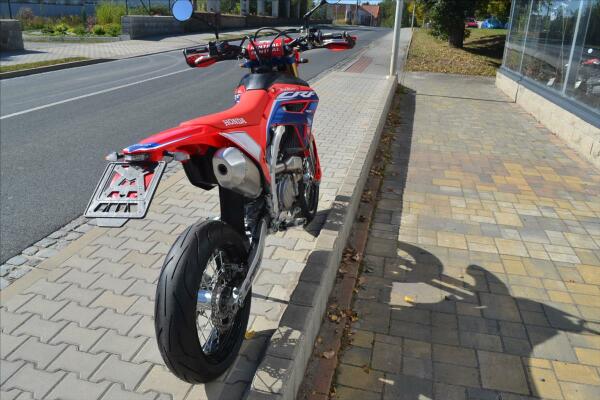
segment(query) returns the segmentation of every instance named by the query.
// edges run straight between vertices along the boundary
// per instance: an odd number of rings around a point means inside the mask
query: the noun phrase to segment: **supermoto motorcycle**
[[[301,51],[324,47],[335,51],[353,48],[356,38],[345,33],[327,34],[308,26],[310,15],[327,1],[322,1],[305,15],[305,25],[300,29],[283,30],[262,28],[240,42],[217,41],[184,50],[185,59],[190,67],[207,67],[224,60],[240,60],[250,71],[240,82],[235,92],[235,105],[228,110],[187,121],[174,128],[158,133],[107,157],[109,163],[88,205],[85,216],[96,218],[99,226],[122,226],[129,218],[141,218],[145,216],[166,164],[172,160],[180,161],[190,183],[206,191],[218,187],[220,202],[220,219],[197,223],[187,228],[174,243],[165,259],[158,281],[155,304],[155,329],[160,352],[169,369],[178,377],[192,383],[208,382],[221,375],[234,361],[246,332],[250,312],[252,283],[260,264],[267,234],[307,224],[314,218],[317,209],[321,172],[316,143],[310,128],[319,98],[309,84],[298,77],[298,65],[307,61],[299,57]],[[178,0],[172,8],[175,19],[186,20],[192,16],[192,4],[187,0]],[[257,36],[269,29],[273,32],[271,40],[258,40]]]

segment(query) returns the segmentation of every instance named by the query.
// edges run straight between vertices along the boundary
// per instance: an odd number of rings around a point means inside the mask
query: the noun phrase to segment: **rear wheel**
[[[241,345],[247,325],[250,311],[251,293],[246,296],[246,301],[239,307],[237,303],[237,291],[247,273],[242,267],[248,254],[242,239],[234,229],[220,221],[206,221],[192,226],[185,230],[173,245],[162,268],[158,283],[155,307],[155,327],[158,346],[163,359],[170,370],[181,379],[191,383],[203,383],[213,380],[219,376],[233,363]]]

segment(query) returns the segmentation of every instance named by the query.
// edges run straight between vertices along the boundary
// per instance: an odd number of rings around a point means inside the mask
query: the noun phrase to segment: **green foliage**
[[[510,14],[511,0],[489,0],[485,1],[480,1],[475,12],[475,16],[480,19],[484,19],[489,17],[494,16],[504,23],[508,21]]]
[[[63,23],[58,23],[60,24],[55,25],[53,31],[54,29],[54,33],[62,35],[68,34],[67,33],[69,29],[69,26]]]
[[[105,35],[106,31],[104,27],[101,25],[95,25],[92,30],[93,34],[100,36],[101,36]]]
[[[87,34],[87,32],[86,28],[82,25],[81,25],[74,28],[71,28],[71,32],[76,35],[79,36],[83,36]]]
[[[121,25],[117,24],[108,24],[104,26],[107,35],[110,36],[116,37],[117,36],[121,33]]]
[[[54,33],[54,29],[53,25],[49,24],[45,24],[41,29],[41,32],[45,34],[52,34]]]
[[[122,16],[126,15],[126,9],[124,4],[115,3],[113,2],[101,2],[96,7],[96,15],[97,23],[102,25],[107,24],[119,24],[120,26]]]

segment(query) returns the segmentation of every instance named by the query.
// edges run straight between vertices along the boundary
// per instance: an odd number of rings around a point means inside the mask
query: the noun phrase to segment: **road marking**
[[[138,81],[109,88],[98,91],[75,97],[70,98],[40,106],[28,109],[3,116],[0,117],[0,120],[2,120],[21,115],[44,109],[70,102],[75,101],[89,97],[114,91],[139,84],[158,79],[178,74],[184,72],[192,70],[190,67],[185,69],[145,79]]]

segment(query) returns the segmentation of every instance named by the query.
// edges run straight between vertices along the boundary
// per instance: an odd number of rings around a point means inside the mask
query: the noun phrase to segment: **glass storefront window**
[[[503,65],[507,69],[512,71],[558,95],[568,98],[588,109],[600,114],[600,0],[563,0],[559,1],[541,0],[513,0],[513,6]]]

